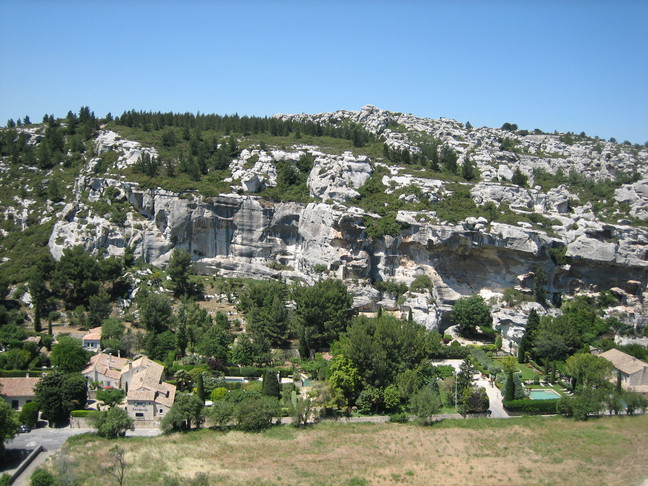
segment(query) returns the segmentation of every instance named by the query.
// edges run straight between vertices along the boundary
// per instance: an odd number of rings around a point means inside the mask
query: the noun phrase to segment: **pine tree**
[[[464,162],[462,166],[462,176],[465,180],[470,181],[476,179],[478,176],[478,172],[476,167],[468,155],[465,156]]]

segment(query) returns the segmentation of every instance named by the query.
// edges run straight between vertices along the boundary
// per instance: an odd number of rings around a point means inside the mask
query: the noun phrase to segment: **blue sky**
[[[648,2],[636,1],[412,1],[276,1],[54,1],[0,0],[0,123],[28,115],[39,122],[45,113],[61,116],[86,104],[99,116],[129,109],[255,115],[359,109],[366,104],[427,117],[449,117],[478,126],[500,126],[505,122],[517,123],[522,128],[579,132],[638,143],[648,142]]]

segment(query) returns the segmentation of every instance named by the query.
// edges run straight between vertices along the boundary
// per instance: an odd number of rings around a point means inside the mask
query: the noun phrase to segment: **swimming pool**
[[[561,398],[560,394],[553,390],[549,389],[532,389],[529,393],[529,398],[536,400],[545,400]]]

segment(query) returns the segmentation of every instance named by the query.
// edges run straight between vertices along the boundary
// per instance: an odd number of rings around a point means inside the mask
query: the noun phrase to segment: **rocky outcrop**
[[[331,199],[337,201],[345,202],[359,195],[358,189],[364,184],[371,175],[373,171],[368,157],[364,156],[355,157],[351,152],[346,152],[340,157],[336,157],[321,155],[317,157],[308,179],[308,185],[311,196],[325,200]]]
[[[526,219],[504,225],[474,214],[455,224],[440,222],[433,211],[399,210],[395,220],[403,226],[400,235],[368,238],[365,225],[368,213],[352,204],[364,184],[382,163],[362,155],[325,153],[320,147],[300,145],[284,148],[247,148],[230,164],[232,192],[213,197],[142,188],[119,178],[95,177],[90,164],[75,186],[76,200],[60,210],[48,245],[56,259],[60,257],[64,248],[79,244],[90,250],[105,250],[110,254],[121,255],[127,245],[135,247],[135,255],[157,265],[165,265],[174,247],[188,250],[200,271],[233,277],[274,278],[312,283],[324,277],[343,278],[355,296],[353,305],[361,311],[374,312],[380,307],[405,317],[411,312],[413,319],[431,328],[447,328],[447,312],[458,298],[475,293],[496,295],[511,287],[530,294],[538,268],[547,275],[549,294],[613,288],[628,292],[635,286],[645,289],[648,267],[648,232],[621,218],[617,225],[598,221],[591,204],[581,204],[564,184],[544,192],[534,179],[538,169],[551,173],[573,171],[597,181],[623,173],[637,172],[640,181],[615,189],[616,202],[629,208],[632,217],[644,220],[648,215],[647,149],[622,150],[615,144],[589,138],[568,144],[559,135],[518,133],[486,128],[466,129],[461,123],[446,119],[431,120],[382,110],[369,105],[358,112],[344,111],[314,115],[278,115],[281,119],[338,124],[351,121],[382,137],[387,147],[417,152],[416,136],[440,141],[458,152],[460,163],[469,154],[481,172],[481,182],[471,185],[470,195],[479,207],[489,202],[506,206],[519,214],[543,214],[545,223],[533,225]],[[417,171],[385,164],[382,182],[388,195],[398,191],[400,203],[437,203],[452,194],[447,181],[422,176]],[[289,163],[296,167],[306,153],[315,161],[306,183],[313,202],[307,204],[270,202],[254,194],[277,185],[278,169]],[[122,139],[115,132],[101,131],[94,146],[98,156],[112,150],[118,153],[116,169],[134,164],[144,152],[156,157],[156,150]],[[519,340],[528,308],[515,309],[499,308],[494,312],[495,326],[503,331],[505,346]],[[387,281],[409,286],[419,274],[428,276],[433,285],[427,292],[408,292],[400,298],[375,289],[372,282]],[[114,199],[129,202],[132,208],[123,222],[111,223],[109,215],[98,214],[93,204],[104,199],[108,187]],[[530,189],[509,183],[516,168],[529,177]],[[504,138],[513,140],[515,151],[501,149]]]
[[[520,285],[520,277],[537,268],[543,268],[549,277],[549,292],[571,292],[579,288],[607,288],[618,285],[620,279],[646,282],[648,235],[640,229],[610,225],[601,228],[602,234],[591,228],[566,243],[570,266],[557,266],[551,259],[550,249],[566,242],[531,229],[476,220],[456,225],[438,225],[408,217],[409,226],[400,236],[371,239],[366,236],[362,210],[333,203],[270,203],[255,196],[230,194],[212,198],[182,196],[158,189],[142,190],[133,184],[119,180],[88,177],[79,181],[81,186],[95,196],[114,186],[132,205],[134,210],[121,225],[113,224],[101,215],[86,214],[89,208],[80,201],[67,206],[60,213],[49,243],[53,255],[58,259],[65,247],[81,244],[90,250],[106,249],[109,254],[121,254],[126,245],[135,246],[136,255],[156,265],[164,265],[175,247],[188,250],[201,271],[239,277],[292,279],[312,283],[323,276],[334,276],[367,288],[368,282],[382,280],[410,284],[418,274],[427,274],[435,286],[430,294],[410,294],[400,306],[388,299],[380,304],[412,311],[414,319],[431,327],[443,327],[442,313],[459,297],[488,289],[498,291]],[[376,310],[382,298],[377,292],[365,290],[359,293],[356,305],[366,310]],[[315,267],[327,269],[323,274],[315,271]]]

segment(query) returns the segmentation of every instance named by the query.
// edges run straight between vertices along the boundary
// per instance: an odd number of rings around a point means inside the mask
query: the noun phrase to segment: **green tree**
[[[346,328],[351,315],[351,307],[353,303],[353,298],[348,292],[343,282],[339,280],[327,279],[321,281],[310,287],[297,287],[293,290],[292,294],[296,307],[295,312],[298,323],[303,328],[309,330],[303,335],[309,337],[308,349],[316,349],[330,345]]]
[[[452,148],[447,145],[444,145],[441,150],[440,157],[440,161],[446,171],[453,174],[456,174],[458,169],[458,165],[457,163],[458,157],[456,153]]]
[[[169,298],[160,294],[149,293],[140,300],[139,306],[141,323],[147,330],[157,333],[161,333],[168,330],[171,321],[172,313],[172,309],[170,303]]]
[[[518,348],[518,362],[523,363],[527,361],[527,352],[531,351],[532,344],[534,340],[536,332],[540,323],[540,318],[536,310],[532,309],[529,314],[525,331]]]
[[[108,317],[112,311],[112,307],[110,303],[110,296],[104,288],[100,287],[97,293],[89,297],[88,302],[88,322],[89,326],[96,327],[101,325],[104,319]]]
[[[90,419],[99,436],[111,439],[117,438],[122,435],[128,430],[134,430],[134,421],[128,414],[126,410],[118,407],[113,407],[105,412],[96,412],[90,415]]]
[[[255,342],[246,334],[242,334],[238,336],[232,349],[230,358],[232,363],[243,366],[253,366],[259,364],[265,363],[270,361],[270,355],[268,347],[266,346],[264,342]]]
[[[41,332],[41,320],[44,306],[48,293],[45,281],[45,276],[40,268],[35,268],[32,272],[28,281],[28,287],[32,300],[34,311],[34,315],[33,319],[34,323],[34,332]]]
[[[35,400],[42,412],[41,414],[42,418],[49,421],[51,426],[59,426],[67,421],[71,410],[84,408],[87,401],[87,383],[85,378],[80,373],[72,373],[68,374],[57,371],[48,374],[39,381],[35,388]]]
[[[512,177],[511,182],[521,187],[527,187],[528,183],[528,177],[522,173],[520,169],[516,168]]]
[[[172,407],[167,414],[162,420],[161,425],[162,432],[168,433],[181,430],[190,430],[193,423],[198,429],[204,421],[204,404],[197,395],[185,393],[178,393]]]
[[[429,424],[434,416],[440,411],[442,404],[438,393],[435,393],[429,386],[425,386],[420,389],[410,398],[409,405],[409,409],[412,414],[416,415],[421,422],[425,424]]]
[[[470,387],[464,390],[463,405],[463,413],[479,413],[486,412],[490,405],[488,396],[485,389],[480,387]]]
[[[251,333],[256,342],[267,341],[271,346],[280,347],[285,345],[289,336],[288,329],[288,312],[285,305],[286,295],[286,287],[282,282],[270,281],[268,282],[260,282],[251,284],[240,296],[241,306],[245,312],[248,324],[247,331]]]
[[[136,172],[142,173],[151,178],[155,177],[159,170],[160,164],[157,158],[152,156],[148,153],[143,153],[139,158],[137,162],[134,164],[133,169]]]
[[[351,360],[341,355],[336,355],[331,363],[328,381],[332,389],[339,392],[344,398],[348,407],[354,402],[360,391],[361,383],[361,376]]]
[[[0,398],[0,435],[2,439],[0,446],[0,459],[4,463],[5,448],[4,443],[9,440],[13,439],[17,433],[19,424],[16,415],[7,402]]]
[[[352,320],[352,324],[341,337],[339,343],[334,343],[335,352],[340,353],[349,358],[366,383],[379,388],[383,388],[393,383],[398,375],[406,369],[413,369],[417,367],[429,356],[429,337],[425,328],[414,322],[397,319],[391,315],[384,315],[378,318],[357,317]]]
[[[263,393],[264,395],[278,398],[280,395],[280,385],[277,376],[277,370],[265,370],[263,376]]]
[[[515,399],[515,385],[512,371],[508,371],[507,376],[505,387],[504,400],[505,402]]]
[[[472,181],[478,178],[479,172],[476,166],[467,154],[462,165],[462,177],[467,181]]]
[[[648,408],[648,400],[645,396],[640,393],[634,392],[627,392],[623,394],[623,399],[626,404],[626,413],[629,415],[633,415],[638,412],[643,414]]]
[[[90,296],[98,294],[99,286],[100,268],[96,259],[84,250],[82,246],[75,246],[64,250],[61,258],[57,264],[52,277],[52,288],[66,303],[69,308],[73,308],[79,305],[88,305]]]
[[[238,403],[235,409],[234,417],[237,423],[237,427],[242,430],[250,432],[255,431],[259,431],[272,426],[272,419],[279,414],[279,403],[277,399],[269,396],[263,396],[261,397],[250,397]]]
[[[228,331],[218,324],[213,324],[196,345],[196,352],[204,356],[216,358],[225,361],[228,355],[228,348],[232,340],[232,337]]]
[[[545,272],[541,268],[537,268],[535,273],[534,286],[533,292],[537,302],[544,305],[546,301],[547,292],[546,288],[547,284],[547,278]]]
[[[100,401],[111,408],[113,408],[118,404],[122,402],[126,395],[124,391],[120,389],[116,388],[105,388],[107,389],[98,390],[96,394],[96,398]]]
[[[477,331],[477,327],[488,328],[492,327],[492,318],[490,308],[481,296],[477,295],[473,295],[459,299],[454,305],[449,317],[452,323],[459,326],[459,334],[466,336],[474,335]]]
[[[535,340],[534,352],[537,357],[542,358],[545,362],[545,374],[548,375],[549,367],[550,363],[565,359],[569,353],[569,348],[565,341],[564,337],[558,334],[552,334],[551,332],[544,330],[540,330]]]
[[[584,353],[580,353],[569,357],[566,362],[566,373],[574,379],[574,388],[581,386],[599,388],[609,385],[609,378],[611,378],[614,367],[611,362],[602,357]]]
[[[31,427],[35,427],[38,420],[39,410],[37,402],[28,402],[22,407],[19,417],[19,421],[23,424],[27,425]]]
[[[84,369],[88,362],[90,357],[90,353],[84,349],[81,341],[77,339],[67,336],[61,336],[58,340],[59,342],[52,347],[51,360],[52,365],[61,371],[69,373],[78,372]]]
[[[192,289],[190,283],[190,276],[193,275],[193,265],[191,257],[189,253],[178,248],[175,248],[172,253],[167,269],[167,271],[172,281],[175,295],[178,296],[189,294]]]
[[[215,425],[222,428],[228,426],[235,416],[236,408],[236,404],[226,400],[220,399],[222,400],[215,401],[209,411],[209,416]]]

